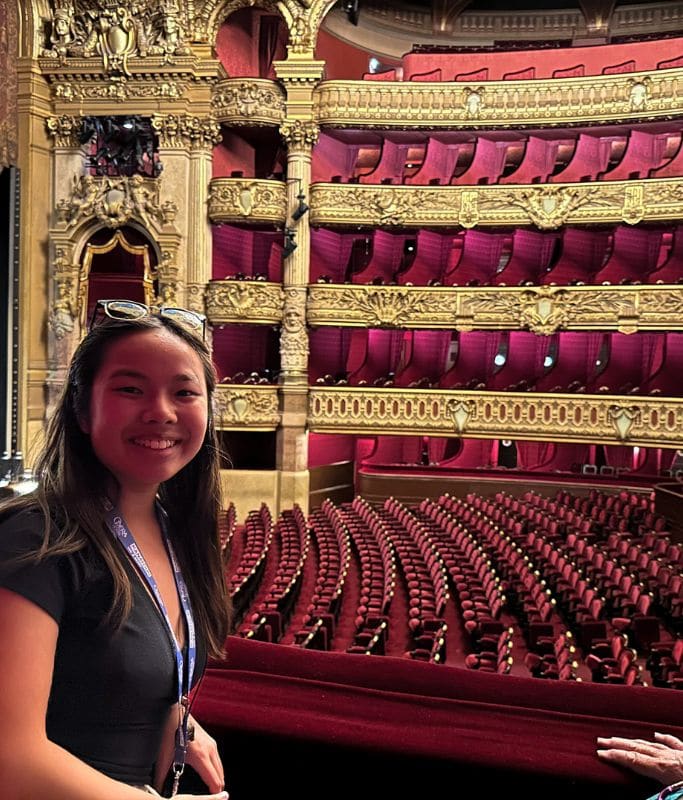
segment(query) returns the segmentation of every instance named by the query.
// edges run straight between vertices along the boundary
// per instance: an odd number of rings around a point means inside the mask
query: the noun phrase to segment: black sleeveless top
[[[133,591],[133,610],[116,633],[98,627],[111,605],[113,593],[111,576],[102,558],[90,548],[71,555],[53,557],[18,567],[6,562],[17,554],[37,550],[43,538],[44,520],[41,512],[31,510],[17,513],[0,523],[0,585],[25,597],[50,614],[60,625],[46,722],[48,738],[109,777],[130,784],[140,785],[151,782],[163,730],[171,706],[177,701],[175,651],[171,636],[155,603],[122,549],[121,560],[130,578]],[[206,665],[206,647],[198,637],[195,685]]]

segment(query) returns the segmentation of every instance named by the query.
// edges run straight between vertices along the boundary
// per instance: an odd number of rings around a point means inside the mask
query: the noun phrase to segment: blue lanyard
[[[109,528],[123,546],[130,557],[138,567],[156,601],[174,643],[178,681],[178,703],[182,710],[182,715],[176,731],[173,768],[174,778],[172,795],[176,795],[180,778],[183,773],[188,742],[189,703],[188,699],[196,664],[196,639],[195,626],[188,591],[167,531],[167,520],[165,512],[158,506],[158,516],[164,541],[171,563],[182,610],[186,621],[188,637],[187,650],[188,667],[185,671],[185,661],[182,650],[178,644],[172,624],[155,579],[135,541],[134,535],[116,509],[112,507],[108,510],[107,523]]]

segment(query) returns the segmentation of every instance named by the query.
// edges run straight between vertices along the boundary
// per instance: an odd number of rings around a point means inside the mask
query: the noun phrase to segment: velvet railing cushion
[[[572,683],[502,676],[387,657],[363,657],[313,651],[230,638],[227,664],[209,669],[194,708],[198,718],[218,732],[361,749],[401,759],[414,758],[450,763],[465,771],[476,770],[493,786],[528,786],[527,798],[535,798],[534,783],[557,788],[556,797],[564,797],[566,787],[582,785],[581,799],[614,797],[625,800],[647,796],[648,784],[596,759],[596,736],[609,735],[650,738],[656,729],[683,735],[683,694],[671,690]]]

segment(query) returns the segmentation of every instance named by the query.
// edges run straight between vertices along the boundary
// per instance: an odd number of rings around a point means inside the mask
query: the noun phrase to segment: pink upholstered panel
[[[521,184],[546,182],[555,166],[559,142],[554,140],[547,140],[531,135],[528,139],[523,159],[517,169],[508,175],[500,178],[499,183],[504,184]]]
[[[562,249],[559,257],[555,263],[542,279],[543,284],[567,285],[573,280],[579,280],[589,284],[592,280],[592,276],[600,269],[605,261],[610,238],[608,231],[571,228],[566,228],[562,236]]]
[[[593,282],[599,284],[606,282],[617,284],[627,281],[645,283],[649,273],[654,270],[659,256],[662,234],[661,230],[652,230],[635,228],[624,226],[620,226],[615,229],[613,251],[606,265],[594,275]]]
[[[683,279],[683,226],[677,226],[674,230],[672,237],[671,248],[666,259],[659,269],[652,271],[647,277],[647,282],[653,284],[661,283],[664,284],[675,284],[679,282]]]
[[[385,139],[383,143],[379,162],[373,171],[360,176],[360,183],[377,184],[387,183],[396,184],[402,183],[407,156],[410,145],[405,143],[396,143]]]
[[[417,464],[421,462],[422,437],[398,436],[377,436],[377,448],[368,459],[362,463],[390,465],[394,464]]]
[[[578,383],[585,388],[595,376],[597,355],[604,339],[604,334],[576,332],[562,332],[557,339],[557,353],[555,363],[536,383],[536,391],[540,392],[559,391],[564,391],[572,384]]]
[[[426,379],[431,383],[437,383],[445,371],[446,359],[451,338],[451,331],[429,331],[420,330],[406,332],[405,342],[407,354],[405,366],[396,376],[396,386],[408,386],[422,379]]]
[[[457,161],[460,148],[459,144],[446,144],[431,136],[428,142],[424,162],[416,174],[405,178],[405,184],[424,185],[432,184],[445,185],[449,184]]]
[[[542,233],[520,228],[514,231],[511,258],[505,268],[496,274],[493,281],[496,285],[517,286],[527,282],[539,284],[548,267],[558,236],[554,233]]]
[[[668,134],[652,134],[634,129],[629,136],[627,147],[621,160],[617,166],[600,176],[601,180],[625,180],[635,178],[648,178],[652,169],[656,169],[661,166],[668,138]]]
[[[657,370],[665,342],[665,334],[639,334],[627,335],[613,332],[610,336],[610,349],[607,366],[594,380],[589,390],[594,391],[606,389],[613,393],[624,393],[641,387]]]
[[[407,234],[395,234],[379,229],[374,232],[372,243],[372,255],[366,267],[362,271],[355,273],[352,277],[353,283],[370,283],[377,280],[388,284],[392,282],[395,274],[401,266],[404,255],[405,241],[411,237]]]
[[[683,175],[683,136],[681,142],[677,151],[673,157],[664,165],[651,173],[651,177],[662,178],[675,177],[679,177]]]
[[[483,136],[477,136],[473,159],[468,168],[459,176],[452,178],[451,183],[455,185],[474,185],[493,184],[497,183],[505,167],[507,150],[512,144],[507,141],[497,141],[488,139]]]
[[[400,357],[402,341],[402,332],[376,329],[368,329],[367,334],[367,349],[362,366],[350,376],[350,382],[357,385],[362,382],[370,383],[391,373],[395,373]]]
[[[664,348],[664,358],[660,366],[654,369],[652,377],[643,383],[642,388],[643,393],[673,397],[680,397],[683,393],[683,385],[680,380],[683,373],[683,333],[667,333]]]
[[[611,142],[609,138],[580,133],[573,156],[565,169],[551,177],[550,182],[558,183],[571,182],[580,182],[597,179],[600,173],[605,171],[608,167],[611,149]]]
[[[489,285],[495,277],[499,263],[505,238],[505,234],[493,233],[487,233],[476,230],[469,230],[464,235],[464,245],[461,256],[457,264],[450,266],[444,277],[444,282],[448,285],[465,285],[472,281],[477,281],[479,285]]]
[[[398,283],[404,285],[408,283],[418,286],[423,286],[428,284],[430,280],[442,282],[447,264],[447,260],[453,241],[451,236],[423,229],[417,233],[417,251],[414,261],[408,269],[397,273],[396,278]]]
[[[350,329],[330,328],[315,329],[311,331],[309,341],[310,346],[309,363],[309,379],[311,383],[326,375],[339,376],[346,371],[351,335]]]
[[[525,380],[531,387],[540,375],[537,369],[537,348],[546,348],[548,340],[526,331],[509,331],[508,336],[508,349],[506,362],[498,371],[489,378],[488,388],[496,390],[516,389],[515,384]]]
[[[466,385],[472,382],[487,382],[493,370],[493,359],[498,349],[501,337],[500,332],[473,331],[459,334],[457,355],[454,365],[443,377],[440,382],[440,388],[466,388]]]
[[[219,380],[233,377],[237,373],[241,372],[247,375],[253,371],[258,371],[266,367],[266,353],[268,329],[257,326],[245,325],[230,325],[223,328],[215,328],[213,336],[213,358]]]
[[[351,253],[354,238],[353,234],[340,234],[327,229],[315,229],[311,230],[311,253],[310,282],[315,283],[321,276],[328,276],[333,283],[344,283],[347,267]]]
[[[455,455],[448,457],[449,446],[446,447],[446,457],[441,463],[441,467],[447,467],[461,469],[474,469],[491,466],[491,456],[493,441],[484,439],[453,439],[451,442],[452,446],[458,447],[458,451]]]

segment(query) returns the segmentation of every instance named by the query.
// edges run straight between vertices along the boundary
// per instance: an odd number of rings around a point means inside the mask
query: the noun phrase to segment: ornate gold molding
[[[298,119],[286,119],[280,126],[280,132],[284,140],[290,148],[313,147],[318,141],[320,130],[319,126],[313,121]]]
[[[58,341],[74,330],[74,323],[79,315],[79,306],[78,297],[80,265],[67,258],[67,248],[57,247],[50,265],[50,272],[53,279],[53,290],[54,294],[48,317],[48,326]]]
[[[251,281],[224,280],[226,281],[212,281],[208,284],[206,292],[206,314],[212,325],[234,323],[269,324],[281,324],[284,301],[284,293],[280,284]]]
[[[683,178],[538,185],[447,186],[443,187],[385,186],[319,183],[311,186],[311,225],[357,225],[362,220],[363,225],[412,227],[435,226],[454,227],[534,225],[541,230],[553,230],[568,224],[637,223],[643,220],[654,221],[678,220],[683,214]]]
[[[448,287],[337,285],[315,284],[310,286],[307,313],[308,324],[313,326],[372,327],[395,327],[419,329],[444,329],[464,331],[488,329],[526,329],[545,335],[561,330],[614,330],[624,333],[655,330],[683,330],[683,285],[624,286]]]
[[[248,428],[252,430],[275,430],[280,422],[280,416],[278,390],[276,386],[260,386],[219,384],[214,395],[214,410],[217,429],[223,430]]]
[[[215,85],[212,95],[212,104],[216,117],[219,121],[233,125],[268,125],[279,126],[285,118],[285,95],[280,85],[272,80],[253,78],[233,78],[220,81]]]
[[[152,126],[158,135],[160,147],[167,148],[202,150],[208,150],[221,141],[221,127],[213,116],[201,117],[188,114],[152,115]]]
[[[0,26],[3,42],[0,48],[0,169],[17,164],[18,152],[18,108],[17,104],[18,90],[17,64],[19,51],[19,14],[20,4],[10,2],[0,5]]]
[[[102,79],[101,75],[61,75],[55,74],[48,77],[53,100],[64,103],[78,103],[83,102],[109,104],[122,101],[129,102],[137,101],[144,102],[151,100],[177,100],[184,97],[190,83],[189,79],[182,80],[174,76],[157,75],[137,76],[129,80],[123,79],[113,83]]]
[[[412,390],[408,389],[326,388],[310,387],[308,425],[311,431],[365,434],[401,434],[573,442],[598,442],[637,446],[680,447],[680,427],[683,423],[683,399],[593,395],[569,395],[533,393]]]
[[[161,201],[161,185],[159,179],[146,179],[138,175],[126,178],[95,177],[90,175],[74,176],[71,196],[58,202],[56,209],[57,225],[63,230],[75,227],[81,222],[94,217],[107,226],[115,229],[125,224],[133,217],[142,221],[146,226],[154,228],[162,227],[172,223],[177,213],[177,205],[171,200]]]
[[[287,214],[287,188],[285,183],[281,181],[234,178],[216,178],[210,181],[208,211],[210,220],[215,223],[224,222],[251,222],[255,223],[272,222],[284,224]]]
[[[132,7],[100,0],[80,5],[66,1],[52,0],[51,16],[45,46],[40,53],[43,58],[63,65],[72,57],[84,60],[99,59],[104,72],[112,76],[129,75],[129,60],[133,57],[158,56],[165,62],[172,61],[175,57],[188,55],[191,51],[185,37],[186,23],[177,0],[169,0],[163,4],[163,13],[159,13],[159,4],[153,0],[141,0]]]
[[[315,117],[322,126],[349,127],[452,128],[550,126],[565,126],[664,118],[680,115],[680,97],[683,92],[683,68],[657,71],[576,78],[480,82],[474,85],[463,82],[411,82],[327,81],[320,84],[314,91]]]
[[[72,148],[76,149],[80,146],[79,135],[82,125],[82,118],[70,115],[62,115],[57,117],[47,117],[46,124],[48,133],[53,136],[57,147]]]
[[[309,350],[308,337],[306,326],[306,305],[307,291],[305,287],[290,287],[285,289],[280,343],[281,363],[282,372],[286,382],[301,383],[306,382]]]

